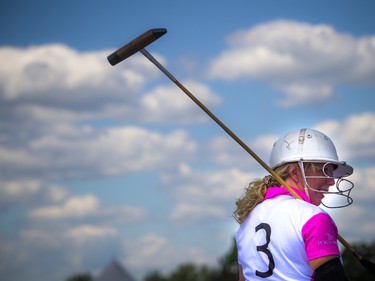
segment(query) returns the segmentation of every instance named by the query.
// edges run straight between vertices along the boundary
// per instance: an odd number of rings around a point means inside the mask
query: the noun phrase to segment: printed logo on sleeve
[[[334,235],[332,233],[326,232],[326,238],[327,239],[318,241],[318,245],[320,246],[325,245],[330,245],[335,244],[336,246],[337,242]]]

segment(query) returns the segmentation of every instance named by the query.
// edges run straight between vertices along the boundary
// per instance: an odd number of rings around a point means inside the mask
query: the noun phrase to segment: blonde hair
[[[271,187],[282,186],[279,182],[270,175],[269,175],[261,179],[257,179],[250,183],[242,196],[236,202],[237,207],[233,214],[234,217],[238,223],[242,224],[254,208],[260,203],[264,201],[264,197],[268,188]],[[277,168],[273,171],[279,176],[280,176],[282,180],[286,180],[290,175],[290,171],[289,167],[297,163],[289,163],[281,166]],[[314,172],[318,169],[317,163],[311,162],[307,162],[304,166],[304,171],[311,167]]]
[[[274,179],[269,175],[262,179],[257,179],[251,182],[245,190],[244,194],[236,202],[237,207],[233,214],[234,217],[238,223],[242,224],[247,217],[256,206],[264,200],[264,197],[268,188],[272,186],[280,186],[280,183]],[[275,169],[275,173],[277,174],[284,180],[289,177],[289,164],[286,164]]]

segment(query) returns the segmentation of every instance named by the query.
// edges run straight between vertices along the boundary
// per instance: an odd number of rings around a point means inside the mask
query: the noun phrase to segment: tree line
[[[218,265],[215,267],[210,267],[206,265],[198,265],[191,263],[182,264],[168,274],[163,274],[158,271],[149,272],[143,279],[143,281],[238,281],[237,249],[234,240],[229,249],[218,261]],[[374,281],[374,276],[365,269],[353,255],[351,252],[346,249],[342,252],[343,265],[349,280],[354,281]],[[375,242],[368,243],[364,242],[353,244],[352,247],[358,251],[362,255],[372,262],[375,262]],[[90,273],[79,273],[68,278],[67,281],[93,281],[94,279]]]

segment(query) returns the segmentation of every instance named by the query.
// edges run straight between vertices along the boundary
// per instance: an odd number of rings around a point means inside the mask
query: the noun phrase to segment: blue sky
[[[237,227],[232,215],[235,201],[251,179],[265,176],[266,172],[140,53],[113,67],[106,60],[107,55],[149,29],[163,27],[169,32],[146,48],[177,78],[267,163],[272,143],[287,131],[305,127],[321,130],[334,140],[340,157],[356,169],[351,179],[355,184],[352,206],[330,211],[343,237],[350,242],[374,241],[375,223],[370,214],[374,213],[375,169],[375,26],[374,1],[58,1],[1,1],[0,9],[0,280],[62,280],[73,273],[89,271],[95,275],[115,257],[139,279],[152,270],[167,272],[183,262],[213,265],[228,249]]]

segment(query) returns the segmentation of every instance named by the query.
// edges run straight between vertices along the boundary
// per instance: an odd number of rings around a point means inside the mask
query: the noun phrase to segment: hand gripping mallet
[[[235,134],[223,123],[202,103],[186,88],[164,67],[144,48],[168,32],[165,28],[159,28],[157,29],[151,29],[141,35],[111,54],[107,58],[109,63],[113,66],[124,60],[139,51],[157,67],[191,99],[208,115],[231,137],[263,167],[274,178],[292,194],[297,199],[303,199],[278,175],[254,152]],[[338,239],[361,263],[365,267],[373,274],[375,275],[375,264],[366,259],[354,250],[347,241],[338,234]]]

